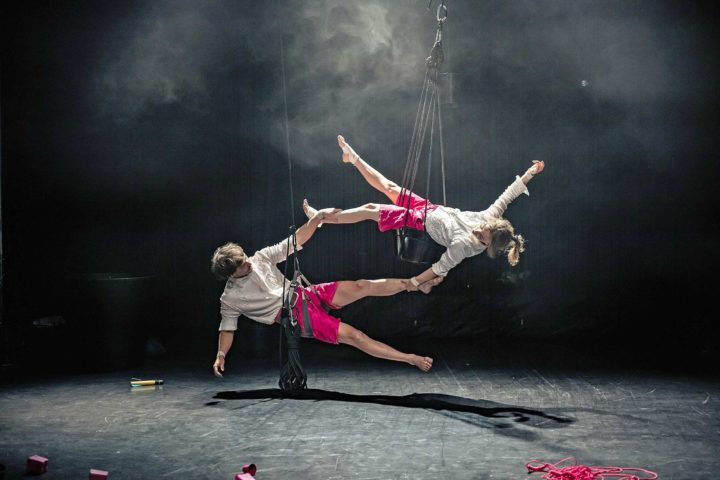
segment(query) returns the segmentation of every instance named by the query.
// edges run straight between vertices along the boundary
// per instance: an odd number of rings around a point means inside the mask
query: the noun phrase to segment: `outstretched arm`
[[[471,255],[465,249],[462,243],[452,243],[441,256],[440,259],[429,268],[417,276],[410,279],[410,285],[421,290],[425,293],[434,286],[442,282],[444,278],[450,270],[460,263],[463,259]]]
[[[298,250],[311,238],[324,218],[328,215],[340,211],[337,209],[328,208],[317,211],[306,223],[296,230],[295,234]],[[273,264],[277,264],[285,260],[290,254],[294,253],[294,248],[291,237],[288,237],[277,244],[266,247],[256,252],[255,255],[263,257],[269,262]]]
[[[516,180],[510,185],[506,189],[490,207],[485,211],[492,217],[500,218],[508,207],[510,203],[523,193],[529,195],[526,186],[533,177],[544,169],[544,162],[537,160],[533,160],[533,165],[524,173],[522,177],[516,177]]]
[[[224,372],[225,360],[226,355],[230,349],[233,342],[234,335],[234,331],[230,330],[223,330],[219,332],[218,346],[218,350],[215,361],[213,365],[213,370],[216,377],[223,377],[222,373]]]

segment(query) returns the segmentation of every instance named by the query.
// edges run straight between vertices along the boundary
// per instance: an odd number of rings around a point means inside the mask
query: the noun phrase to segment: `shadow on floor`
[[[383,395],[358,395],[315,389],[306,389],[295,395],[289,396],[279,389],[259,389],[255,390],[218,392],[213,398],[224,400],[292,399],[301,400],[323,401],[327,400],[360,403],[369,403],[410,408],[417,408],[468,414],[473,414],[495,419],[509,419],[513,421],[540,428],[559,427],[567,426],[575,421],[572,417],[556,414],[551,414],[538,410],[495,402],[487,400],[478,400],[450,395],[431,393],[415,393],[403,396]],[[219,402],[209,402],[205,405],[215,405]]]

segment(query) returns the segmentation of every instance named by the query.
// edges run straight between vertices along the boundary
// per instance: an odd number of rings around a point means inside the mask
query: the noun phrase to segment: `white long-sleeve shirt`
[[[432,265],[432,271],[439,276],[446,276],[448,271],[460,263],[463,259],[477,255],[483,252],[487,248],[472,238],[472,230],[481,224],[495,218],[500,218],[511,202],[523,193],[530,195],[526,186],[517,175],[515,180],[489,208],[481,212],[463,211],[453,208],[441,206],[426,215],[426,231],[434,241],[448,248],[438,261]]]
[[[284,261],[288,257],[288,239],[274,245],[266,247],[258,251],[248,259],[252,266],[251,272],[246,276],[239,278],[230,277],[227,281],[223,292],[220,298],[220,306],[221,320],[219,330],[236,330],[239,316],[244,315],[255,321],[266,324],[273,324],[278,312],[282,306],[283,285],[286,296],[290,289],[290,282],[277,267],[277,263]],[[289,254],[294,253],[291,239],[289,249]],[[303,249],[300,245],[298,250]]]

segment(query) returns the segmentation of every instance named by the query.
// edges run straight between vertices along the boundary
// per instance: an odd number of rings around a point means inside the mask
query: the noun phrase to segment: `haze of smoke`
[[[423,61],[434,38],[434,11],[427,12],[425,2],[322,0],[263,3],[262,8],[241,4],[182,0],[142,5],[134,16],[123,19],[111,39],[111,47],[98,76],[96,102],[101,112],[119,121],[131,121],[157,105],[178,105],[190,112],[212,115],[216,107],[212,89],[253,88],[249,98],[257,110],[274,117],[276,126],[264,140],[284,152],[283,96],[280,60],[280,42],[284,44],[288,110],[295,160],[317,165],[317,147],[340,130],[369,138],[381,127],[394,129],[411,121],[424,69]],[[648,3],[630,7],[620,2],[576,2],[501,1],[482,3],[449,2],[449,15],[444,34],[448,69],[472,77],[490,69],[494,81],[513,89],[547,89],[550,102],[566,88],[585,89],[589,100],[617,103],[621,112],[639,103],[673,97],[678,84],[686,80],[685,73],[672,68],[677,53],[667,46],[686,37],[685,27],[664,28],[667,20]],[[251,71],[241,70],[237,75],[257,75],[264,88],[233,83],[231,62],[249,63]],[[471,103],[484,95],[482,82],[467,82],[466,90],[455,90],[456,104]],[[615,128],[632,128],[635,116],[619,114]],[[646,144],[653,146],[653,135]]]
[[[274,69],[275,77],[262,79],[266,86],[252,97],[259,110],[281,114],[283,110],[280,56],[281,39],[285,46],[285,68],[291,128],[298,128],[297,136],[311,146],[330,126],[359,124],[368,104],[379,98],[390,99],[395,92],[419,88],[423,72],[423,60],[434,33],[418,29],[418,5],[381,2],[315,1],[290,4],[269,2],[256,17],[249,16],[235,4],[180,2],[156,2],[138,10],[135,16],[122,20],[111,38],[110,52],[99,70],[95,100],[99,112],[119,122],[132,121],[157,106],[177,105],[191,112],[211,113],[215,107],[211,102],[210,79],[218,79],[229,67],[227,61],[258,63]],[[213,84],[213,88],[237,89],[236,85]],[[389,113],[396,109],[384,108]]]

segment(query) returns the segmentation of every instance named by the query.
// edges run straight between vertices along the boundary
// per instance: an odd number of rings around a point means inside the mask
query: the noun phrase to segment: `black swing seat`
[[[435,242],[427,232],[405,227],[396,230],[396,242],[397,254],[400,259],[411,263],[424,264],[430,264],[437,261],[445,250],[445,247]]]

